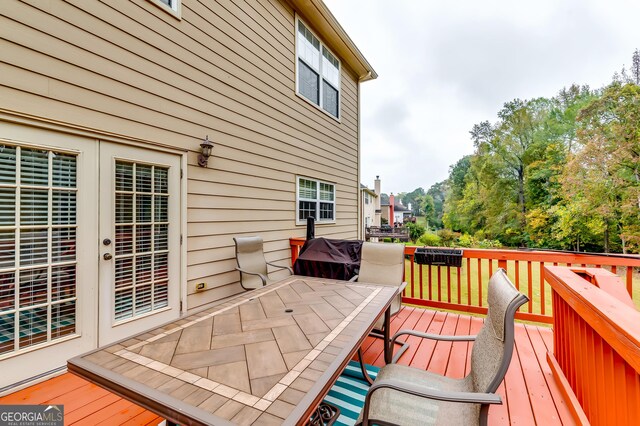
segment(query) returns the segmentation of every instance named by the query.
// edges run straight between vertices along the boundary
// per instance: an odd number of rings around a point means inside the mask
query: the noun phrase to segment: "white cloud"
[[[361,104],[362,122],[362,183],[372,187],[375,175],[381,175],[383,192],[411,191],[420,185],[425,188],[447,177],[449,166],[474,149],[467,133],[474,124],[484,120],[494,120],[503,103],[512,99],[554,95],[563,87],[575,83],[599,87],[609,82],[612,74],[630,61],[633,50],[640,47],[640,26],[636,22],[640,12],[640,2],[624,0],[541,0],[526,3],[502,0],[441,2],[410,0],[325,0],[330,9],[379,74],[379,79],[362,84]]]

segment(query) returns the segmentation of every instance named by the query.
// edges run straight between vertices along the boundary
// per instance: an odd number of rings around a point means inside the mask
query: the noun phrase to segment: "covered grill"
[[[302,248],[298,257],[294,265],[294,274],[299,275],[344,280],[348,280],[357,274],[359,269],[362,241],[354,240],[343,240],[319,238],[315,238],[306,241]]]

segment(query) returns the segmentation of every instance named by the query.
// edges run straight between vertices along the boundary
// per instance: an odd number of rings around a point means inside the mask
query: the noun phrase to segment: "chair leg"
[[[485,405],[481,405],[479,419],[479,425],[482,426],[487,426],[488,424],[488,413],[490,406],[489,404],[483,404]]]

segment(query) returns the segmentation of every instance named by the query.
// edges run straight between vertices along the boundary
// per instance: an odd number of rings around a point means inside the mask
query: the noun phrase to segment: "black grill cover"
[[[348,280],[359,272],[362,241],[354,240],[344,240],[316,238],[305,242],[294,265],[294,274],[299,275],[344,280]]]

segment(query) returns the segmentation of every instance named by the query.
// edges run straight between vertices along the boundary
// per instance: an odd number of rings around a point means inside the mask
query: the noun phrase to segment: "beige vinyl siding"
[[[341,71],[341,116],[339,122],[295,95],[295,15],[290,6],[277,0],[183,0],[181,21],[145,0],[70,1],[62,2],[5,0],[0,3],[0,108],[75,126],[187,149],[187,267],[188,307],[192,308],[239,292],[232,237],[238,235],[262,235],[268,260],[289,263],[288,237],[304,236],[304,226],[295,226],[296,174],[336,183],[336,224],[317,226],[316,235],[338,238],[357,237],[358,82],[343,61]],[[216,144],[207,169],[197,167],[197,151],[205,134]],[[208,290],[197,294],[194,289],[197,282],[206,282]]]

